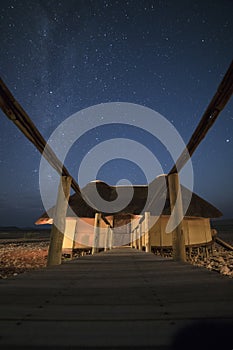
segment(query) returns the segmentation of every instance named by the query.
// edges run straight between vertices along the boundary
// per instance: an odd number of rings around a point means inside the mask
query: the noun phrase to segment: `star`
[[[122,1],[116,0],[90,1],[91,6],[87,6],[84,1],[37,1],[32,5],[22,0],[2,1],[0,10],[1,28],[1,53],[0,62],[3,79],[44,137],[47,140],[56,128],[73,114],[86,108],[103,103],[112,102],[126,102],[143,106],[157,111],[174,126],[182,139],[187,142],[209,103],[232,59],[229,48],[233,46],[232,25],[233,1],[214,1],[213,6],[206,6],[202,0],[197,0],[188,6],[185,0],[165,2],[159,1]],[[198,193],[218,207],[226,215],[233,218],[233,190],[229,178],[233,175],[232,152],[232,132],[233,106],[231,100],[193,156],[195,185]],[[1,184],[0,193],[7,190],[8,196],[17,202],[18,198],[13,185],[23,183],[26,177],[28,190],[33,194],[36,202],[39,197],[37,179],[39,172],[40,154],[1,111]],[[130,129],[122,130],[116,126],[103,129],[103,133],[92,132],[92,118],[85,121],[90,131],[78,140],[79,153],[75,146],[71,148],[65,161],[68,171],[81,163],[83,157],[102,140],[120,137],[134,139],[152,152],[159,160],[161,167],[169,171],[172,164],[171,156],[158,147],[147,134],[139,135]],[[102,177],[109,183],[117,183],[121,177],[126,178],[133,171],[125,162],[122,167],[118,162],[121,172],[115,171],[110,165]],[[5,218],[0,214],[0,222],[8,220],[10,226],[18,216],[29,227],[34,219],[24,207],[24,215],[9,215]],[[135,169],[133,182],[137,183],[142,178],[139,172]],[[99,114],[92,117],[103,123],[103,117]],[[216,185],[221,178],[227,179],[221,187]],[[61,146],[66,136],[61,135]],[[53,183],[52,172],[48,181]],[[223,169],[221,161],[225,164]]]

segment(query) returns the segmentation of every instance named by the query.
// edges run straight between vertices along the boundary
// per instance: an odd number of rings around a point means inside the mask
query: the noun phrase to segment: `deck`
[[[186,263],[181,263],[129,248],[122,248],[90,256],[85,256],[61,265],[21,275],[9,280],[1,280],[0,285],[0,349],[6,349],[143,349],[233,349],[233,280],[226,277]]]

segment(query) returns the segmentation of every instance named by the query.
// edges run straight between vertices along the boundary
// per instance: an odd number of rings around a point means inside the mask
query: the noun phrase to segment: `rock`
[[[225,263],[225,261],[223,257],[221,256],[219,256],[216,260],[220,263]]]
[[[226,275],[227,275],[231,272],[227,265],[225,265],[221,267],[220,272],[221,274]]]

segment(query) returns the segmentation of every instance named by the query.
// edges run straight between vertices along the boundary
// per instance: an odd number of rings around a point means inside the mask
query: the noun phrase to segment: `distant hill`
[[[5,232],[8,231],[6,232],[10,231],[8,232],[15,231],[21,231],[21,229],[15,226],[0,226],[0,231],[3,232],[3,231]]]
[[[35,232],[39,231],[38,232],[51,230],[51,226],[45,225],[44,226],[44,227],[39,226],[33,227],[26,227],[8,226],[0,226],[0,232],[28,232],[30,231]]]
[[[51,229],[41,229],[41,227],[35,228],[28,228],[30,227],[25,228],[13,226],[9,226],[5,227],[6,226],[0,226],[0,241],[3,240],[15,240],[22,239],[26,240],[41,239],[49,239],[50,235]]]
[[[219,226],[229,226],[233,225],[233,219],[217,219],[215,220],[211,220],[211,225],[212,227]]]
[[[233,219],[225,219],[223,220],[213,220],[211,223],[212,228],[216,229],[218,237],[222,239],[228,243],[232,245],[233,245]]]

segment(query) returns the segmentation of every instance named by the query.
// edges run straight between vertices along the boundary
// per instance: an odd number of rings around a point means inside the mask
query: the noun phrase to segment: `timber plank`
[[[210,349],[215,349],[215,345],[220,348],[219,341],[228,345],[230,341],[228,336],[233,325],[233,280],[202,268],[198,268],[187,263],[175,262],[169,259],[157,257],[151,253],[140,252],[130,248],[124,248],[100,253],[93,256],[85,256],[64,264],[21,275],[17,277],[0,281],[0,348],[5,349],[127,349],[133,348],[144,349],[183,349],[182,340],[196,332],[200,334],[205,333],[204,344],[207,350],[211,340],[213,329],[218,329],[218,334],[215,342]],[[194,338],[193,344],[198,348]]]

